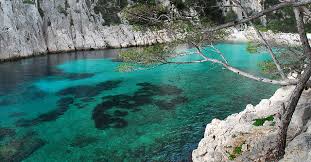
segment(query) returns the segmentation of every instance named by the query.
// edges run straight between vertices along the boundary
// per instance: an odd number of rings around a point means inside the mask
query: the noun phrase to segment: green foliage
[[[161,61],[165,61],[166,58],[169,57],[169,53],[167,48],[168,47],[163,44],[159,44],[155,45],[141,48],[134,48],[124,51],[123,51],[119,54],[119,58],[123,61],[127,63],[127,65],[132,64],[132,65],[139,64],[145,66],[147,66],[157,64],[163,62]]]
[[[164,21],[169,19],[165,16],[162,15],[167,15],[169,11],[168,10],[167,8],[160,4],[154,5],[139,3],[134,5],[127,7],[122,10],[122,14],[124,17],[129,23],[129,24],[142,28],[140,29],[147,28],[152,28],[159,29],[164,26]]]
[[[130,72],[135,70],[135,66],[131,64],[127,63],[123,63],[118,66],[116,71],[121,72]]]
[[[286,47],[281,47],[277,50],[275,50],[276,56],[281,65],[282,68],[285,73],[289,73],[295,71],[298,73],[301,73],[304,67],[303,66],[306,62],[306,58],[303,54],[303,52],[301,46],[296,46],[298,47],[290,47],[284,48]],[[278,78],[279,76],[278,71],[273,61],[271,60],[267,60],[260,63],[259,64],[259,65],[261,68],[262,73],[268,75],[273,78]]]
[[[99,14],[100,13],[102,17],[105,21],[105,24],[102,25],[107,25],[120,24],[121,22],[121,21],[118,15],[119,12],[128,5],[128,4],[127,0],[98,0],[94,8],[94,12],[97,14]]]
[[[156,4],[156,0],[133,0],[133,2],[141,4],[145,4],[154,5]]]
[[[179,10],[183,10],[187,9],[187,7],[185,3],[184,4],[183,0],[172,0],[171,3],[174,4],[175,7]]]
[[[143,68],[152,66],[156,66],[160,64],[165,63],[166,59],[172,57],[172,53],[176,44],[188,43],[189,42],[201,43],[215,41],[224,37],[227,34],[223,31],[218,31],[213,33],[205,34],[200,33],[202,29],[207,28],[213,25],[214,23],[209,16],[199,18],[201,19],[200,23],[196,23],[190,19],[186,19],[182,17],[175,16],[169,17],[172,15],[167,7],[163,6],[162,4],[158,4],[150,2],[148,3],[145,1],[135,1],[134,0],[135,4],[125,7],[121,12],[122,17],[127,20],[130,25],[133,25],[135,30],[143,31],[144,30],[156,30],[165,29],[173,35],[182,33],[182,37],[177,37],[172,43],[163,45],[157,45],[149,47],[136,49],[131,49],[120,53],[120,58],[124,63],[118,67],[118,71],[130,71]],[[193,1],[187,0],[185,2],[178,0],[174,0],[173,3],[181,10],[186,6],[195,4],[198,5],[198,3]],[[206,5],[211,3],[205,1],[201,1]]]
[[[225,15],[224,20],[226,22],[229,22],[237,20],[238,17],[235,12],[231,9],[226,13],[226,17]]]
[[[247,48],[246,49],[249,53],[253,54],[258,52],[259,45],[255,43],[251,42],[248,42],[247,44]]]
[[[242,153],[242,145],[239,146],[235,148],[233,153],[239,155]]]
[[[245,143],[242,143],[242,144],[234,148],[232,153],[228,153],[228,156],[229,160],[233,160],[238,156],[242,154],[242,145]]]
[[[119,65],[118,69],[116,70],[124,72],[129,72],[138,69],[143,69],[148,68],[159,65],[165,62],[167,58],[171,57],[170,56],[170,53],[167,47],[163,44],[159,44],[155,45],[141,48],[134,48],[123,51],[119,54],[119,59],[123,61],[123,63]]]
[[[199,15],[200,19],[205,18],[206,18],[210,20],[215,23],[223,23],[224,20],[222,12],[220,8],[218,7],[210,7],[213,6],[218,6],[218,0],[185,0],[185,6],[191,6],[196,10]]]
[[[270,13],[269,12],[266,16],[267,22],[267,29],[271,30],[274,32],[289,32],[294,33],[292,32],[297,32],[296,28],[296,24],[294,15],[292,7],[287,7],[280,10]],[[265,0],[264,3],[265,8],[268,8],[279,3],[279,0]],[[306,29],[309,33],[311,30],[311,24],[309,23],[308,22],[305,26]]]
[[[23,3],[26,4],[35,4],[34,0],[23,0]]]
[[[269,115],[271,116],[268,116],[264,118],[260,118],[253,120],[256,121],[252,124],[255,126],[263,126],[263,124],[267,121],[273,121],[274,120],[274,116],[273,115]]]
[[[260,24],[254,26],[260,31],[263,32],[267,32],[269,29],[267,27]]]
[[[293,18],[290,18],[282,20],[276,19],[270,20],[267,24],[267,29],[272,30],[274,32],[288,32],[292,33],[297,32],[295,25],[295,20]]]
[[[272,74],[277,72],[277,68],[273,61],[269,60],[267,61],[266,61],[259,63],[259,67],[260,66],[263,73],[268,74]]]

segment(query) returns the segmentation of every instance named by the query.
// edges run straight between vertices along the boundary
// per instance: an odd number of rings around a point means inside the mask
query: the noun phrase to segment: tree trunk
[[[279,137],[277,152],[277,157],[280,159],[284,157],[286,145],[287,133],[288,127],[292,118],[292,116],[295,110],[301,95],[306,86],[306,84],[309,79],[311,75],[311,66],[309,65],[308,65],[301,77],[290,98],[289,102],[286,106],[284,114],[282,114],[280,123],[279,124],[278,139]]]
[[[294,7],[295,19],[296,19],[297,27],[303,47],[304,51],[304,56],[305,54],[308,59],[309,63],[307,67],[305,68],[303,73],[300,78],[298,83],[293,91],[288,104],[286,106],[284,114],[282,114],[280,123],[279,124],[279,130],[278,135],[279,139],[278,144],[277,156],[279,159],[283,158],[283,157],[285,153],[287,134],[288,127],[292,118],[292,116],[295,110],[301,95],[303,91],[306,87],[306,85],[310,78],[311,74],[311,67],[310,63],[311,57],[311,50],[304,28],[303,19],[303,15],[299,8],[300,7]]]

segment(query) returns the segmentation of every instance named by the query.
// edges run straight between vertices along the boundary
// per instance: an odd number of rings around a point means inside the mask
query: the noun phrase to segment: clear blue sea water
[[[50,162],[103,161],[191,161],[191,151],[196,148],[198,143],[203,136],[205,127],[213,118],[223,119],[232,114],[242,111],[248,103],[257,104],[261,99],[270,97],[278,87],[257,82],[241,77],[212,63],[206,63],[183,65],[164,65],[152,69],[129,72],[118,72],[117,67],[120,63],[116,58],[120,50],[110,50],[67,53],[30,58],[14,62],[0,63],[0,161]],[[216,46],[225,54],[230,64],[246,71],[261,75],[258,63],[270,58],[266,53],[251,54],[246,51],[246,44],[233,44],[221,43]],[[184,61],[198,59],[194,54],[175,58]],[[207,49],[206,54],[210,56],[215,56],[211,50]]]

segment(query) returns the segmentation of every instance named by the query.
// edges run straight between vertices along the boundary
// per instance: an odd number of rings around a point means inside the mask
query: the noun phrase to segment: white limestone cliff
[[[96,14],[94,10],[97,1],[83,0],[35,0],[28,2],[24,0],[0,0],[0,60],[10,59],[18,57],[22,57],[44,53],[53,52],[60,52],[64,51],[81,50],[125,47],[143,45],[149,45],[169,41],[173,38],[167,34],[164,30],[158,31],[136,31],[131,26],[122,24],[116,25],[104,25],[105,21],[100,14]]]
[[[275,114],[278,114],[281,108],[282,103],[287,101],[294,87],[283,87],[276,91],[274,95],[269,99],[264,99],[257,106],[247,105],[245,110],[237,114],[233,114],[229,116],[224,120],[213,119],[211,123],[206,126],[204,137],[200,142],[197,149],[193,150],[192,158],[194,162],[218,162],[233,161],[244,162],[265,161],[269,161],[276,146],[276,137],[277,129],[274,122],[276,121]],[[311,90],[309,90],[304,92],[301,98],[291,121],[288,132],[288,144],[285,156],[281,161],[284,162],[302,162],[311,161]],[[253,124],[255,119],[265,118],[271,115],[275,116],[274,117],[273,121],[267,121],[261,126],[254,126]],[[241,151],[238,153],[234,153],[236,149]]]

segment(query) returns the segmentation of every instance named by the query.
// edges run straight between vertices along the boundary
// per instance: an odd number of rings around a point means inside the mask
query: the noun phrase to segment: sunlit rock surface
[[[31,1],[19,0],[10,1],[6,0],[0,0],[0,60],[39,54],[41,53],[91,49],[114,48],[142,45],[149,45],[160,42],[160,43],[169,41],[172,38],[164,31],[146,31],[142,32],[136,31],[131,26],[122,24],[116,25],[113,23],[108,24],[106,20],[103,19],[103,15],[95,9],[98,1],[82,0],[35,0]],[[112,5],[115,1],[111,1]]]
[[[216,119],[206,126],[204,137],[200,142],[197,149],[193,151],[192,158],[194,162],[201,162],[242,161],[269,161],[275,150],[276,144],[276,136],[277,130],[275,124],[276,119],[275,116],[279,113],[282,103],[287,101],[294,87],[283,87],[276,91],[276,93],[269,99],[264,99],[257,106],[247,105],[245,110],[237,114],[231,115],[224,120],[223,121]],[[311,128],[311,97],[310,99],[311,91],[309,90],[304,92],[300,100],[289,127],[288,144],[285,156],[281,161],[310,161],[311,157],[311,136],[310,132]],[[254,126],[255,119],[265,118],[272,115],[273,117],[273,121],[265,121],[261,126]]]
[[[270,44],[275,45],[298,46],[302,45],[301,44],[299,34],[295,33],[274,33],[270,30],[266,32],[261,32],[263,36]],[[235,28],[231,28],[227,29],[227,31],[229,34],[230,35],[225,38],[227,41],[238,42],[247,42],[251,41],[258,42],[262,42],[261,38],[258,37],[254,28],[252,27],[248,27],[248,28],[242,31],[239,30]],[[311,34],[308,33],[307,36],[310,42],[311,38]]]

